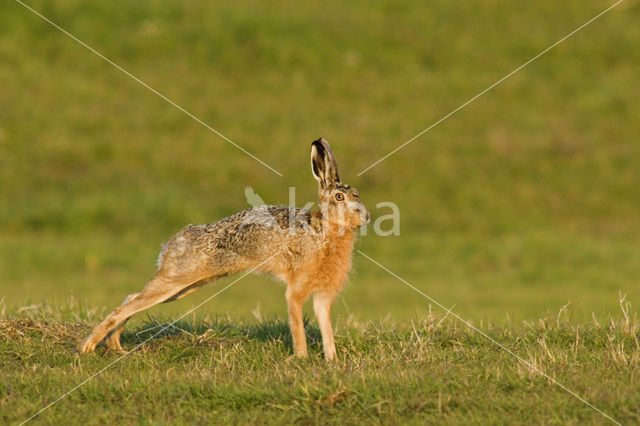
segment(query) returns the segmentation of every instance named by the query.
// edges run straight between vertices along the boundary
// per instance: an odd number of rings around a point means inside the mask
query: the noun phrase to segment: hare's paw
[[[82,354],[93,352],[98,342],[94,342],[91,338],[88,338],[82,345],[79,349],[79,353]]]
[[[111,350],[118,352],[123,353],[125,352],[121,345],[120,339],[120,335],[119,333],[109,336],[105,341],[106,346]]]

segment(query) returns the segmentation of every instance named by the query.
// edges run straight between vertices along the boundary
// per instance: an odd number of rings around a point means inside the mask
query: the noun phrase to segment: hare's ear
[[[312,172],[315,178],[319,183],[322,188],[340,182],[337,163],[336,159],[329,144],[325,139],[321,138],[313,142],[311,148],[311,158]]]

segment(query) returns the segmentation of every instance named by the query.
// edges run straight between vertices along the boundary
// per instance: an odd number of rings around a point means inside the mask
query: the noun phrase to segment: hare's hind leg
[[[128,320],[128,318],[123,321],[115,328],[108,333],[105,339],[105,343],[110,349],[118,351],[123,353],[123,349],[120,342],[120,337]],[[124,305],[139,295],[141,293],[133,293],[128,295],[120,306]]]
[[[125,326],[129,319],[130,318],[126,318],[115,328],[108,333],[104,340],[107,347],[115,351],[124,352],[124,351],[121,345],[120,338]],[[181,290],[176,294],[161,302],[162,303],[168,303],[183,298],[199,289],[204,283],[202,281],[193,284]],[[122,304],[123,305],[137,297],[141,293],[133,293],[126,297]]]
[[[154,277],[136,297],[126,301],[112,312],[97,326],[86,340],[80,349],[81,354],[93,351],[99,342],[103,340],[109,333],[114,332],[109,338],[108,344],[113,344],[115,348],[119,348],[119,338],[125,323],[127,319],[136,313],[168,300],[196,282],[200,281],[204,278],[168,277],[159,274]]]

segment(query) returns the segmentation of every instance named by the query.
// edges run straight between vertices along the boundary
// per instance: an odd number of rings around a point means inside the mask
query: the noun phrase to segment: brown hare
[[[109,348],[122,351],[120,336],[127,321],[132,315],[158,304],[175,300],[192,293],[208,281],[245,270],[269,274],[285,282],[289,321],[295,354],[301,358],[307,355],[306,341],[303,323],[302,304],[312,294],[314,310],[321,331],[325,358],[330,360],[335,358],[335,347],[330,318],[330,310],[335,299],[343,287],[351,266],[351,258],[356,229],[369,222],[369,213],[360,200],[357,190],[341,183],[336,160],[328,141],[319,138],[311,144],[311,158],[312,172],[319,185],[318,196],[319,209],[313,212],[285,206],[265,206],[243,211],[212,224],[185,227],[165,244],[158,258],[158,271],[141,292],[130,295],[96,327],[80,348],[81,353],[91,352],[103,339]]]

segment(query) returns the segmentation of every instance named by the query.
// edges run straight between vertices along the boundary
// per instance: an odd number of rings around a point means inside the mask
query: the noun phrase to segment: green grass
[[[342,5],[242,2],[213,6],[204,2],[141,4],[68,1],[56,5],[35,1],[35,8],[285,174],[280,178],[14,2],[0,5],[0,78],[4,81],[0,98],[0,281],[5,299],[11,306],[74,296],[91,306],[111,307],[151,277],[158,247],[186,223],[212,222],[246,207],[242,190],[249,184],[269,203],[287,204],[287,186],[297,186],[299,205],[315,197],[308,161],[309,142],[321,134],[333,142],[345,181],[358,187],[375,218],[389,212],[374,205],[390,199],[401,208],[401,236],[381,238],[370,234],[361,240],[360,248],[448,306],[454,304],[472,318],[499,321],[532,319],[571,302],[579,319],[614,310],[619,289],[638,301],[640,267],[638,186],[640,115],[638,104],[637,4],[622,5],[359,178],[355,174],[604,8],[606,2],[547,2],[525,5],[502,1],[453,5],[448,2],[394,4],[385,2]],[[389,314],[401,321],[425,307],[423,302],[364,259],[356,259],[356,271],[340,305],[341,313],[371,320]],[[221,313],[245,314],[259,302],[266,313],[282,313],[282,302],[262,280],[247,280]],[[195,298],[161,312],[172,314],[198,302]]]
[[[370,234],[360,240],[360,248],[447,306],[455,305],[471,318],[498,321],[534,319],[570,302],[580,320],[614,310],[619,289],[637,304],[640,269],[638,185],[640,117],[638,94],[637,4],[623,4],[361,177],[355,174],[603,9],[607,2],[546,2],[524,5],[506,1],[452,4],[444,1],[422,3],[270,4],[248,1],[213,6],[205,2],[111,3],[69,1],[55,4],[35,1],[33,7],[285,174],[282,179],[14,2],[0,5],[0,109],[0,284],[5,301],[15,306],[73,296],[90,306],[110,308],[152,276],[158,247],[186,223],[209,223],[246,207],[242,190],[249,184],[269,203],[287,204],[288,186],[297,186],[299,206],[316,196],[308,162],[309,142],[321,134],[333,143],[346,182],[358,187],[375,219],[389,210],[374,208],[379,201],[395,201],[401,209],[401,236],[381,238]],[[356,259],[356,271],[338,308],[342,314],[373,320],[388,314],[400,321],[426,308],[423,302],[365,259]],[[219,313],[245,315],[259,303],[265,313],[282,314],[281,291],[260,279],[248,279]],[[159,311],[173,315],[202,300],[203,295]]]
[[[128,350],[141,343],[141,347],[119,361],[120,355],[101,348],[94,354],[77,358],[73,350],[97,319],[73,303],[54,308],[49,306],[5,313],[0,321],[0,370],[5,384],[0,388],[0,419],[5,423],[20,422],[109,364],[114,364],[34,419],[39,423],[215,423],[396,424],[400,423],[485,424],[526,423],[603,424],[607,419],[526,365],[450,316],[429,314],[408,322],[339,320],[337,324],[338,361],[329,365],[322,359],[320,333],[313,321],[306,325],[311,356],[303,361],[293,357],[287,323],[272,317],[237,322],[223,317],[187,317],[170,326],[168,319],[152,318],[124,332],[123,343]],[[481,327],[484,332],[618,421],[627,424],[640,422],[640,398],[637,391],[640,357],[638,334],[640,324],[632,312],[579,324],[568,321],[565,310],[558,313],[517,327],[490,325]]]
[[[603,321],[593,357],[583,352],[573,371],[547,361],[551,371],[620,418],[637,422],[629,394],[636,365],[612,361],[603,319],[617,315],[619,291],[637,307],[640,303],[640,192],[640,49],[640,5],[628,0],[362,176],[356,174],[610,5],[609,1],[445,1],[308,2],[243,0],[218,4],[203,1],[117,2],[35,0],[28,4],[284,174],[281,178],[61,33],[16,2],[0,2],[0,297],[12,321],[29,320],[22,306],[51,306],[53,316],[40,334],[48,337],[62,320],[72,330],[62,346],[38,359],[48,341],[33,340],[1,356],[13,377],[8,386],[27,386],[33,366],[41,373],[33,391],[1,414],[17,419],[105,363],[101,356],[75,361],[71,351],[79,337],[128,294],[139,290],[153,273],[159,246],[186,223],[210,223],[247,207],[242,190],[249,184],[270,204],[287,204],[288,187],[296,186],[298,206],[315,198],[316,188],[309,169],[309,142],[322,135],[332,143],[345,182],[357,187],[374,220],[389,211],[375,207],[380,201],[393,201],[401,208],[401,236],[379,237],[370,232],[358,240],[357,247],[454,312],[481,325],[525,355],[532,325],[568,304],[572,322],[588,329],[593,313]],[[427,300],[360,255],[354,255],[354,271],[333,313],[342,320],[343,357],[356,357],[365,370],[348,370],[348,362],[328,370],[317,356],[307,363],[288,359],[282,323],[264,325],[283,332],[277,340],[239,338],[258,324],[251,312],[270,318],[285,316],[284,288],[264,277],[248,277],[196,311],[186,329],[210,318],[212,329],[240,328],[218,352],[206,345],[190,348],[189,334],[168,336],[157,349],[185,354],[185,365],[170,357],[132,354],[142,372],[148,362],[157,369],[137,376],[134,369],[114,370],[102,379],[114,386],[104,393],[95,380],[87,397],[147,408],[151,421],[161,422],[177,409],[167,399],[182,401],[170,387],[198,361],[205,379],[193,379],[193,392],[184,389],[186,419],[200,420],[211,412],[226,412],[224,420],[244,422],[265,412],[312,421],[319,413],[384,421],[389,410],[405,419],[463,422],[468,412],[475,421],[552,423],[601,420],[539,378],[509,373],[512,386],[500,387],[501,378],[482,366],[507,369],[514,365],[485,342],[469,353],[443,344],[426,369],[409,360],[405,370],[384,365],[383,347],[413,346],[409,323],[422,324],[430,314]],[[151,318],[176,318],[231,281],[229,277],[182,300],[150,310]],[[448,384],[440,375],[458,355],[466,379]],[[124,370],[140,385],[132,400],[115,384]],[[574,329],[560,328],[554,342],[557,352],[569,351]],[[226,349],[238,351],[237,372],[222,374]],[[68,400],[87,416],[103,405],[80,401],[80,394]],[[119,412],[106,409],[96,421],[112,421]],[[81,308],[56,314],[72,297]],[[228,411],[216,395],[225,395],[239,409]],[[223,378],[219,386],[204,372],[209,366]],[[51,422],[62,419],[71,409],[48,413]],[[143,315],[131,324],[135,331],[145,326]],[[149,386],[157,391],[157,398],[143,400]],[[322,405],[335,392],[341,403]],[[535,389],[545,404],[531,405]],[[418,346],[405,354],[427,357]],[[436,417],[438,394],[445,417]],[[475,387],[476,378],[484,376],[486,387]],[[316,377],[303,389],[307,372]]]

